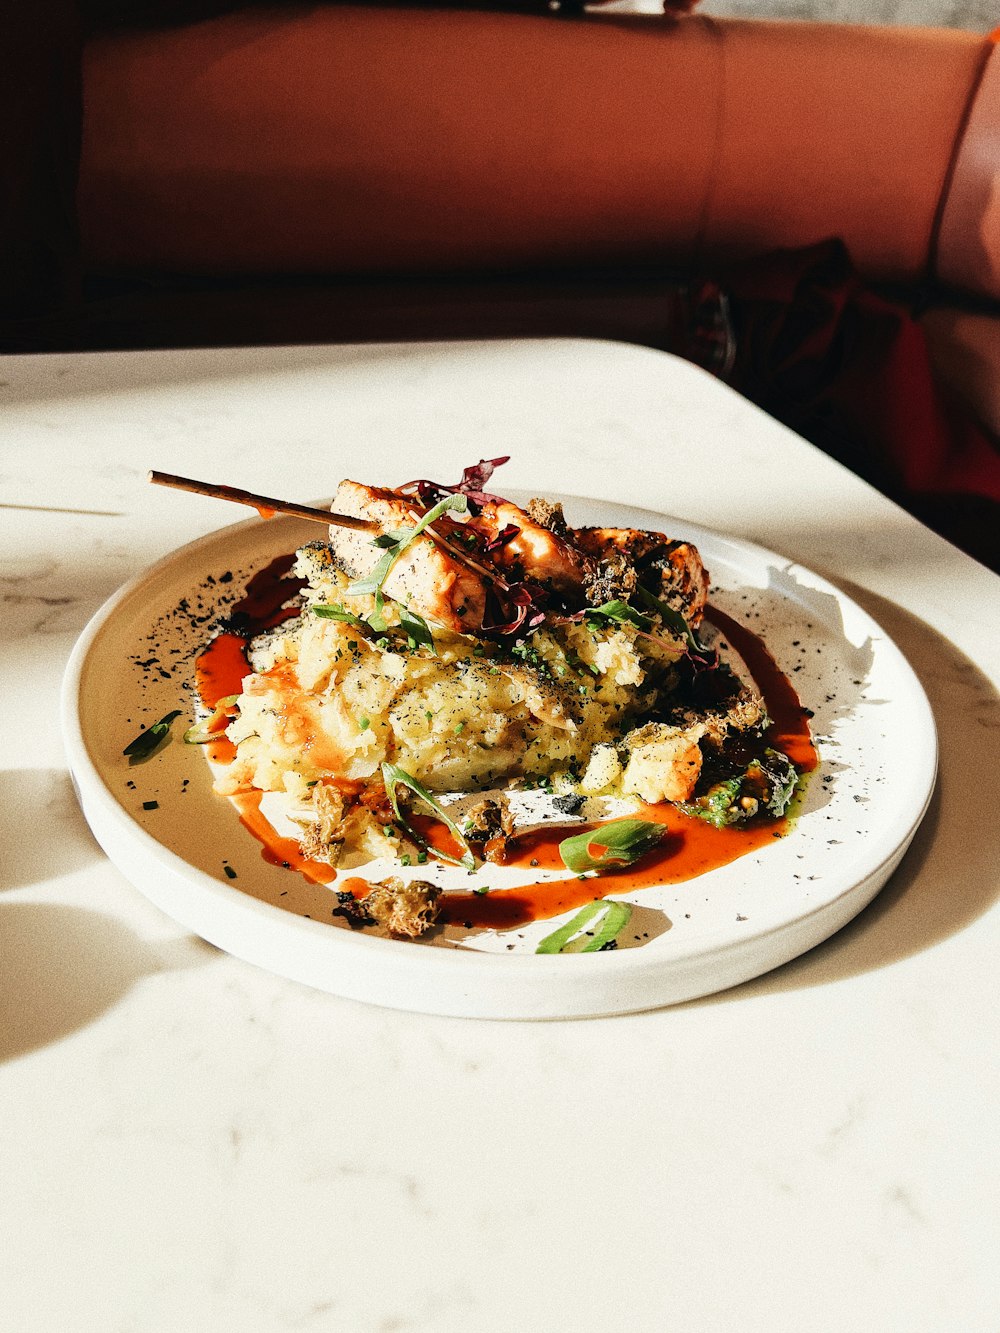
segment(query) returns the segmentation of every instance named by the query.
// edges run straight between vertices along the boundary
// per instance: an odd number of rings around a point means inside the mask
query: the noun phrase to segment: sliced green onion
[[[432,633],[425,619],[417,613],[407,608],[400,606],[399,613],[400,625],[405,631],[413,647],[426,646],[436,655],[436,650]]]
[[[128,757],[131,766],[148,760],[166,744],[172,723],[182,712],[178,709],[167,714],[157,722],[141,732],[125,747],[122,753]]]
[[[387,794],[397,820],[419,847],[433,851],[438,858],[470,870],[476,867],[475,857],[465,837],[458,826],[422,784],[399,766],[383,761],[381,768]],[[457,858],[432,846],[407,822],[400,809],[395,789],[397,784],[405,786],[425,803],[437,819],[447,827],[464,851],[463,858]]]
[[[314,604],[311,609],[313,613],[321,618],[333,620],[351,624],[359,628],[364,628],[364,622],[352,612],[346,610],[340,604]]]
[[[396,560],[428,526],[448,510],[467,512],[468,503],[464,493],[447,496],[431,508],[415,527],[391,534],[393,541],[370,574],[350,584],[346,591],[349,596],[370,595],[380,589]],[[378,546],[386,545],[381,539],[375,539]]]
[[[631,819],[624,819],[602,825],[562,841],[559,847],[560,856],[568,869],[578,874],[592,870],[599,871],[608,867],[627,867],[655,848],[669,832],[664,824]]]
[[[222,724],[224,719],[228,721],[232,717],[230,712],[240,696],[235,694],[223,698],[219,700],[214,711],[211,716],[195,724],[186,730],[183,739],[186,744],[203,744],[218,738],[224,728]]]
[[[600,927],[589,941],[577,951],[582,953],[597,952],[611,944],[628,923],[632,912],[632,905],[615,900],[597,899],[583,907],[571,920],[541,940],[535,950],[536,954],[555,954],[567,952],[571,941],[582,933],[593,918],[603,911],[605,915]]]
[[[388,627],[384,613],[385,602],[381,589],[376,589],[374,595],[375,606],[373,611],[367,618],[367,624],[370,629],[377,634],[383,633]]]

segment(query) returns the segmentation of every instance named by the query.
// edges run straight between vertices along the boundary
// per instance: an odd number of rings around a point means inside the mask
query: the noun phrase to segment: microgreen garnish
[[[467,513],[468,503],[463,494],[453,494],[445,497],[426,512],[415,527],[384,535],[392,538],[391,544],[387,544],[382,537],[375,539],[375,544],[384,548],[385,552],[375,567],[367,576],[351,583],[346,590],[350,596],[370,595],[378,593],[397,559],[432,523],[448,510]]]
[[[356,615],[338,604],[313,604],[312,612],[321,618],[338,621],[354,625],[359,628],[364,628],[364,622]]]
[[[648,630],[651,624],[651,620],[629,604],[620,600],[613,600],[596,607],[587,608],[583,613],[586,620],[610,621],[619,623],[628,622],[641,629]]]
[[[147,761],[166,744],[172,723],[180,714],[181,710],[177,709],[167,714],[157,722],[141,732],[124,748],[123,755],[128,756],[130,766]]]
[[[203,744],[218,738],[233,714],[239,695],[234,694],[221,698],[211,716],[185,730],[183,740],[188,744]]]
[[[406,633],[411,647],[427,646],[436,656],[436,651],[432,633],[425,619],[417,613],[406,607],[400,606],[399,613],[400,626]]]
[[[462,479],[454,486],[422,479],[410,482],[398,488],[402,492],[415,492],[423,504],[430,504],[446,495],[462,494],[467,497],[474,513],[484,504],[492,502],[502,502],[501,497],[490,494],[483,489],[490,479],[495,469],[509,461],[509,455],[490,460],[481,460],[477,465],[466,467],[463,471]]]
[[[718,666],[718,652],[701,642],[683,615],[641,587],[637,591],[644,604],[659,615],[665,625],[685,643],[688,656],[696,667],[706,669]]]
[[[509,584],[501,594],[493,595],[493,589],[488,600],[490,620],[484,616],[482,629],[484,633],[495,635],[509,635],[526,633],[540,626],[545,620],[549,596],[545,588],[529,579]]]
[[[596,899],[584,907],[570,920],[542,939],[536,948],[536,954],[555,954],[567,952],[595,952],[614,947],[617,937],[630,919],[632,909],[629,904],[614,900]],[[599,927],[581,948],[571,948],[571,941],[582,934],[590,922],[603,911],[604,917]]]
[[[470,870],[475,868],[475,858],[461,830],[425,787],[416,779],[400,767],[384,761],[381,768],[387,794],[398,822],[419,847],[433,852],[438,858]],[[396,789],[397,784],[406,787],[427,805],[436,818],[446,826],[464,850],[464,854],[460,859],[432,846],[408,823],[400,809]]]
[[[592,870],[598,871],[630,866],[658,845],[667,833],[666,825],[633,819],[623,819],[606,824],[561,841],[559,848],[560,856],[567,868],[577,874]]]

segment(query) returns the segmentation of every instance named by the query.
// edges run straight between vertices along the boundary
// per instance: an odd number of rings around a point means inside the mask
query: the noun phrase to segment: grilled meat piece
[[[587,583],[588,598],[594,606],[618,596],[626,601],[640,584],[681,614],[695,627],[701,621],[707,600],[709,579],[696,548],[689,543],[669,540],[664,534],[632,529],[586,527],[572,530],[574,545],[594,560],[594,571]]]
[[[486,592],[483,577],[422,533],[397,559],[384,582],[384,594],[413,608],[423,616],[458,633],[472,632],[481,627],[486,604]],[[331,507],[333,511],[376,521],[385,533],[413,527],[421,514],[413,501],[389,491],[346,480],[340,484]],[[374,544],[372,534],[330,525],[330,547],[337,565],[353,578],[361,578],[373,571],[385,552]],[[454,527],[442,519],[440,527],[445,532]]]

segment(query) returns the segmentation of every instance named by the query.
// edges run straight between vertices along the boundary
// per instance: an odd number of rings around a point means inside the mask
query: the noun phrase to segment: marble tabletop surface
[[[997,761],[1000,581],[827,458],[696,369],[656,352],[604,343],[556,342],[9,357],[0,366],[0,691],[5,741],[0,783],[0,1325],[17,1333],[239,1330],[684,1330],[962,1330],[998,1328],[997,959],[1000,954],[1000,851],[992,790]],[[85,622],[121,583],[168,551],[239,516],[202,497],[148,488],[151,466],[305,500],[330,492],[342,474],[398,481],[510,452],[509,485],[638,503],[763,544],[826,575],[879,620],[914,665],[932,704],[942,744],[939,790],[903,864],[873,904],[835,938],[769,975],[703,1001],[626,1017],[528,1024],[436,1018],[343,1001],[251,967],[190,936],[135,890],[100,852],[76,804],[57,725],[60,673]]]

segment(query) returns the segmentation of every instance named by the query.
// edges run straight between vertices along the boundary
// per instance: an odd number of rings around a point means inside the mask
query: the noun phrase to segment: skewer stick
[[[509,586],[495,569],[491,569],[478,562],[464,550],[454,547],[451,543],[441,536],[430,525],[424,529],[424,535],[428,537],[441,549],[464,566],[495,584],[504,591],[509,591]],[[419,517],[413,516],[411,512],[415,522],[419,522]]]
[[[380,525],[374,521],[322,510],[224,485],[210,483],[152,470],[147,477],[152,483],[247,505],[258,510],[265,518],[277,513],[288,514],[311,521],[365,531],[376,532],[381,531]]]
[[[210,483],[152,470],[148,474],[148,480],[152,483],[247,505],[256,509],[265,518],[277,513],[287,514],[312,521],[364,531],[381,532],[381,526],[374,521],[317,509],[221,484]],[[460,563],[506,590],[508,586],[499,574],[476,561],[466,552],[456,548],[429,527],[425,531],[426,536]]]

